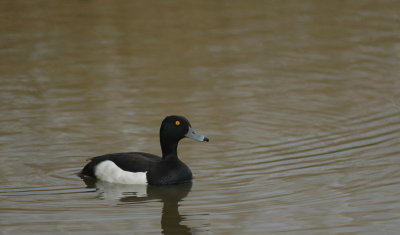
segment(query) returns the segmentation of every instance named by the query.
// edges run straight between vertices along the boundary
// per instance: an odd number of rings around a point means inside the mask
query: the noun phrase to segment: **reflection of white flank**
[[[104,181],[97,181],[96,184],[97,191],[102,199],[109,200],[118,200],[125,197],[129,196],[142,197],[146,197],[147,195],[147,185],[143,184],[138,184],[134,185],[124,184],[109,183]]]
[[[127,184],[147,184],[147,181],[146,172],[138,172],[134,173],[134,172],[125,171],[120,168],[113,162],[109,160],[107,160],[98,164],[95,169],[95,176],[100,180],[112,183]]]

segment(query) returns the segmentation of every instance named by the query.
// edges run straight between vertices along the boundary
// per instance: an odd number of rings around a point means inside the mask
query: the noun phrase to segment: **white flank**
[[[95,169],[95,176],[100,180],[112,183],[129,184],[147,184],[147,181],[146,172],[133,172],[125,171],[120,168],[113,162],[109,160],[107,160],[98,164]]]

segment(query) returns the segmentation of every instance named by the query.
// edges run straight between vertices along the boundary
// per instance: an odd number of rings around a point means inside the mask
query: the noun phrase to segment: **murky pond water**
[[[189,1],[4,1],[0,3],[1,26],[0,32],[0,233],[7,234],[398,234],[400,230],[400,7],[399,1]],[[172,114],[185,115],[197,130],[210,138],[210,144],[184,140],[179,145],[180,158],[193,170],[195,181],[191,184],[164,187],[121,185],[84,181],[76,175],[90,157],[112,152],[141,151],[160,154],[158,130],[163,117]]]

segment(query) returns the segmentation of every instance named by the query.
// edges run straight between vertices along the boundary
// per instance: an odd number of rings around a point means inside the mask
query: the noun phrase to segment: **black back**
[[[119,167],[123,170],[127,171],[136,172],[145,172],[150,170],[156,163],[161,161],[162,159],[158,156],[152,154],[139,152],[129,152],[125,153],[118,153],[108,154],[92,158],[88,164],[83,168],[82,173],[84,175],[95,177],[94,172],[95,166],[101,162],[108,160],[112,161]]]

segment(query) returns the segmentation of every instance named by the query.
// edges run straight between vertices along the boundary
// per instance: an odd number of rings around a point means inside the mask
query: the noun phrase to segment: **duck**
[[[168,185],[185,183],[193,181],[193,176],[189,167],[178,158],[177,150],[179,141],[184,138],[189,138],[197,141],[206,142],[210,142],[207,137],[195,131],[192,127],[190,123],[185,117],[177,115],[172,115],[164,118],[161,124],[159,134],[162,156],[158,156],[150,153],[140,152],[128,152],[107,154],[91,158],[79,174],[83,177],[90,177],[95,179],[111,183],[128,184]]]

